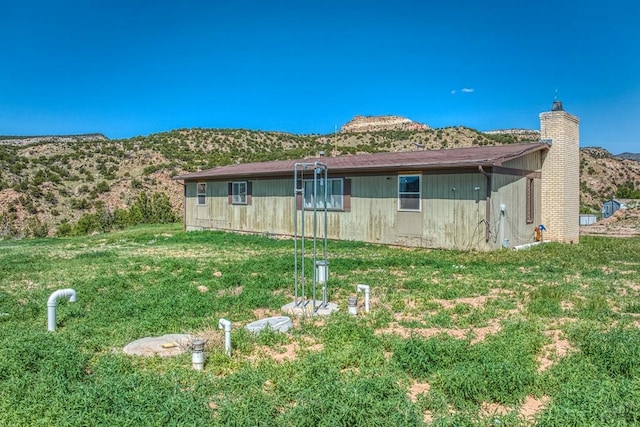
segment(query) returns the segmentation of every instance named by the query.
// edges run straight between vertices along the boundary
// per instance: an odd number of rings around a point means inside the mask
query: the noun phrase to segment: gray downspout
[[[491,174],[487,173],[483,168],[481,164],[478,167],[479,172],[485,176],[486,180],[486,196],[485,219],[485,242],[489,242],[490,238],[490,230],[491,208],[491,201],[492,185]]]

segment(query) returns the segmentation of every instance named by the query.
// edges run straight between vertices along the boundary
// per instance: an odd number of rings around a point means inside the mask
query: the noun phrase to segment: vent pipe
[[[204,344],[205,346],[204,340],[200,339],[194,339],[191,344],[192,354],[192,366],[194,370],[203,370],[204,366],[205,357],[204,350]]]
[[[76,302],[77,298],[76,290],[68,288],[58,290],[52,293],[48,299],[47,303],[48,319],[48,323],[47,323],[49,331],[55,331],[56,327],[56,314],[57,300],[60,298],[68,298],[70,302]]]
[[[224,329],[225,335],[225,352],[227,356],[231,356],[231,335],[232,323],[228,320],[223,318],[219,320],[219,329]]]
[[[358,284],[356,288],[357,293],[358,292],[362,292],[363,290],[365,297],[365,312],[369,313],[370,309],[369,300],[370,293],[370,289],[369,285],[362,284]]]

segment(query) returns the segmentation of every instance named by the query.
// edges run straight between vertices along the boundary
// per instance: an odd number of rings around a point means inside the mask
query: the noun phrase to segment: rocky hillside
[[[278,132],[220,129],[182,129],[123,140],[62,138],[42,137],[37,142],[24,144],[0,144],[0,237],[10,235],[30,235],[29,224],[36,220],[52,234],[65,221],[73,222],[90,213],[123,209],[131,206],[140,194],[166,193],[178,214],[182,211],[182,186],[170,178],[178,174],[228,164],[314,156],[320,151],[333,155],[387,151],[402,151],[513,143],[529,140],[533,136],[521,133],[483,133],[464,127],[407,129],[401,120],[398,127],[368,131],[348,132],[343,129],[340,133],[327,135],[300,135]],[[582,187],[581,201],[583,211],[599,211],[602,200],[622,188],[640,189],[640,162],[615,158],[604,149],[582,149],[581,159]]]
[[[540,131],[536,130],[524,129],[502,129],[498,130],[485,131],[485,133],[491,135],[510,135],[520,139],[534,141],[540,140]]]
[[[415,122],[407,118],[396,116],[362,116],[358,115],[341,127],[341,133],[366,132],[371,132],[389,130],[427,130],[431,128],[424,124]]]
[[[640,162],[614,156],[605,149],[597,147],[587,147],[581,149],[580,169],[581,181],[581,199],[582,209],[585,213],[590,210],[594,213],[598,212],[603,200],[614,197],[621,198],[639,198],[635,196],[640,194]]]
[[[49,142],[53,143],[84,142],[106,141],[109,139],[102,134],[96,133],[91,134],[69,135],[36,136],[4,136],[0,135],[0,144],[8,145],[23,146]]]

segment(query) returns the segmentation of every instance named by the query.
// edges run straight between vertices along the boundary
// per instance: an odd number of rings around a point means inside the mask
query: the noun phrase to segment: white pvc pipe
[[[368,285],[362,284],[358,284],[356,288],[356,292],[364,291],[365,299],[365,312],[369,312],[370,308],[369,304],[370,290],[370,286]]]
[[[533,243],[529,243],[515,246],[512,248],[516,251],[524,249],[527,249],[541,244],[541,242],[531,242]]]
[[[60,298],[69,298],[70,302],[77,302],[77,295],[74,289],[67,288],[58,290],[52,293],[48,299],[47,303],[48,315],[48,323],[47,323],[49,331],[55,331],[56,325],[56,312],[57,300]]]
[[[219,320],[219,329],[224,329],[225,333],[225,353],[229,356],[231,356],[231,335],[232,323],[228,320],[223,318]]]

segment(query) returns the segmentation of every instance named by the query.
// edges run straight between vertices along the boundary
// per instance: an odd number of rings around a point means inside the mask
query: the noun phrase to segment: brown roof
[[[536,151],[547,149],[548,145],[544,143],[526,143],[519,144],[458,148],[435,150],[424,150],[404,152],[391,152],[368,154],[349,155],[334,157],[320,157],[304,159],[275,161],[230,165],[177,176],[173,178],[179,180],[222,179],[243,177],[248,178],[283,176],[292,174],[296,163],[313,163],[317,161],[326,164],[330,173],[348,173],[407,170],[426,170],[475,167],[480,166],[498,166],[506,161],[517,158]]]

